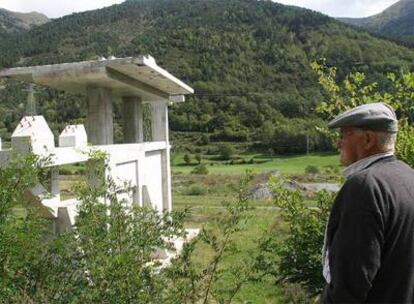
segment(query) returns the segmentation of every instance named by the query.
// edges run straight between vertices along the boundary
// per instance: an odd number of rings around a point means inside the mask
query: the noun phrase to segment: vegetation
[[[286,156],[278,155],[273,156],[260,154],[239,154],[235,155],[233,161],[223,161],[218,159],[219,155],[213,155],[205,156],[204,164],[208,170],[208,173],[213,175],[222,174],[231,174],[240,175],[247,170],[253,173],[260,173],[268,171],[277,170],[286,175],[303,175],[310,163],[319,168],[321,176],[326,176],[328,180],[332,170],[335,176],[340,167],[338,155],[333,153],[324,153],[318,154],[317,153],[306,155],[290,155]],[[183,154],[178,153],[174,155],[172,163],[172,171],[176,173],[189,173],[196,167],[192,166],[186,166],[183,158]],[[334,180],[333,176],[331,179]]]
[[[289,230],[287,236],[283,239],[278,238],[276,232],[271,230],[261,239],[261,247],[262,251],[258,258],[258,262],[257,266],[261,271],[274,276],[283,282],[298,283],[306,288],[309,293],[314,296],[320,292],[325,284],[325,281],[322,275],[321,254],[321,250],[323,245],[324,233],[327,223],[329,211],[334,198],[334,193],[322,192],[317,193],[316,198],[316,205],[310,209],[304,198],[300,190],[285,189],[279,180],[274,179],[271,181],[273,190],[276,195],[275,202],[276,206],[281,207],[281,218],[288,226]]]
[[[414,154],[412,136],[414,133],[412,110],[414,105],[412,97],[414,93],[414,73],[403,73],[398,77],[393,72],[387,75],[389,88],[387,92],[381,92],[378,88],[378,82],[368,83],[364,73],[352,73],[340,84],[336,84],[336,68],[329,68],[315,62],[312,65],[319,76],[319,81],[329,95],[328,101],[320,103],[317,109],[324,117],[332,117],[337,114],[358,105],[375,102],[383,102],[392,106],[399,116],[399,134],[396,147],[396,153],[399,158],[406,162],[414,168]]]
[[[341,21],[364,28],[372,32],[410,46],[414,46],[414,32],[413,28],[414,8],[413,2],[408,0],[400,0],[379,14],[373,16],[362,18],[340,18]]]
[[[265,151],[273,149],[275,153],[305,153],[308,147],[313,151],[325,151],[333,149],[328,138],[315,130],[326,123],[313,112],[317,104],[325,98],[325,93],[317,84],[317,78],[308,63],[324,56],[329,66],[338,66],[341,80],[350,72],[359,71],[365,72],[369,80],[376,79],[380,90],[386,90],[386,72],[410,71],[414,57],[414,51],[374,37],[363,31],[352,28],[324,15],[298,8],[285,6],[270,1],[238,0],[225,1],[221,0],[206,1],[192,0],[131,0],[100,10],[75,14],[54,20],[28,31],[0,41],[0,67],[43,64],[95,59],[99,56],[130,56],[149,53],[157,59],[157,63],[195,88],[195,94],[188,97],[186,102],[171,107],[170,126],[173,132],[183,136],[190,132],[199,132],[199,145],[220,141],[235,142],[250,142]],[[84,121],[85,105],[82,97],[70,95],[37,87],[35,91],[38,113],[44,114],[56,135],[62,130],[65,123],[80,123]],[[7,140],[23,113],[26,96],[19,82],[2,82],[0,86],[0,115],[4,118],[0,125],[0,135]],[[122,139],[120,104],[115,104],[115,125],[116,143]]]

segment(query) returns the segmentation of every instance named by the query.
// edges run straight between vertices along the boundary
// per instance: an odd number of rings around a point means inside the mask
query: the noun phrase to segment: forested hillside
[[[22,13],[14,12],[3,9],[0,8],[0,33],[7,33],[11,34],[32,28],[32,27],[46,23],[49,19],[44,15],[36,12],[28,13]]]
[[[329,65],[338,67],[340,76],[356,70],[364,72],[384,86],[386,72],[412,69],[414,51],[371,36],[367,32],[355,29],[327,16],[304,9],[285,6],[269,1],[239,0],[129,0],[124,3],[99,10],[76,14],[57,19],[24,33],[3,40],[0,44],[0,66],[5,67],[76,61],[112,55],[119,57],[149,54],[156,58],[158,64],[195,88],[195,95],[188,98],[186,103],[173,107],[170,116],[170,125],[173,131],[188,132],[201,132],[212,140],[245,141],[260,141],[266,146],[278,145],[278,152],[297,152],[305,149],[306,135],[310,136],[312,146],[325,149],[327,144],[324,138],[316,134],[314,126],[323,124],[311,113],[315,105],[324,95],[310,66],[310,62],[325,57]],[[61,130],[63,121],[70,121],[85,115],[82,100],[75,96],[39,89],[37,93],[38,109],[52,124],[56,132]],[[18,84],[7,83],[0,92],[0,114],[3,119],[3,133],[10,132],[24,110],[25,92],[21,92]]]
[[[391,6],[379,14],[370,17],[362,18],[339,18],[343,22],[364,28],[374,33],[382,35],[402,42],[408,45],[414,46],[414,1],[410,0],[400,0],[400,1]]]

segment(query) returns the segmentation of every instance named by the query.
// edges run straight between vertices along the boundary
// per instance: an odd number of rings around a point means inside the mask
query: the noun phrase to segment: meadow
[[[259,154],[246,154],[234,155],[232,160],[221,160],[216,156],[203,157],[201,161],[207,168],[208,174],[197,174],[191,173],[199,163],[193,160],[190,164],[184,162],[184,153],[172,155],[172,183],[173,209],[178,211],[188,209],[189,214],[184,224],[190,228],[207,228],[215,233],[219,233],[220,220],[229,215],[225,206],[235,204],[239,189],[239,181],[248,171],[252,178],[247,187],[252,188],[256,185],[266,183],[270,175],[274,175],[282,179],[310,182],[339,182],[339,156],[335,154],[321,154],[278,156],[271,157]],[[271,199],[253,199],[248,202],[253,209],[246,212],[246,219],[241,226],[239,231],[232,237],[236,250],[228,252],[220,265],[221,269],[232,267],[235,262],[248,261],[257,254],[259,238],[267,233],[276,231],[281,239],[288,233],[288,229],[279,216],[278,209]],[[253,303],[258,304],[281,303],[301,303],[314,301],[299,287],[295,286],[280,285],[274,277],[263,277],[260,281],[246,281],[234,299],[234,303]],[[66,166],[63,171],[61,186],[63,195],[70,197],[70,188],[76,180],[76,175],[83,172],[84,168],[77,166]],[[199,269],[205,268],[215,252],[205,244],[199,241],[195,250],[194,261]],[[223,281],[223,286],[232,282]]]
[[[218,160],[213,157],[200,161],[208,168],[208,174],[203,175],[191,173],[197,163],[189,165],[184,162],[182,153],[174,156],[172,164],[173,198],[173,210],[182,210],[189,208],[190,214],[186,221],[186,226],[194,228],[206,227],[215,232],[219,231],[218,223],[220,219],[225,217],[227,212],[224,205],[234,203],[237,197],[238,183],[240,179],[247,170],[253,174],[253,178],[248,186],[253,188],[256,184],[266,182],[268,177],[275,172],[282,178],[310,181],[323,181],[332,182],[338,180],[339,164],[338,155],[332,154],[320,154],[285,156],[265,157],[261,155],[237,155],[238,164]],[[232,267],[232,263],[240,261],[247,261],[257,253],[258,242],[261,236],[275,230],[279,233],[281,238],[288,233],[288,229],[278,215],[278,210],[271,199],[263,199],[259,200],[251,200],[250,204],[253,208],[247,214],[247,218],[240,231],[234,235],[234,242],[238,250],[229,253],[223,261],[222,268]],[[235,303],[256,303],[260,304],[277,303],[296,303],[313,302],[306,293],[297,286],[289,287],[280,285],[273,277],[266,277],[259,281],[248,281],[244,284],[235,298]],[[212,250],[202,242],[197,244],[195,259],[201,269],[206,266],[213,254]],[[317,168],[317,173],[307,173],[310,165]],[[258,163],[243,163],[243,159],[249,162],[252,158]],[[231,282],[223,282],[223,284],[231,284]]]

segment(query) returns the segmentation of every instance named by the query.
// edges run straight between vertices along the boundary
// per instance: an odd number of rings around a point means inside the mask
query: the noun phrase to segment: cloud
[[[112,5],[113,4],[119,4],[125,0],[0,0],[0,7],[13,11],[20,12],[30,12],[35,11],[40,12],[46,15],[51,18],[55,18],[75,12],[79,12],[83,11],[96,9]]]
[[[337,17],[364,17],[373,15],[381,12],[388,7],[393,4],[399,0],[275,0],[275,2],[309,8],[310,9],[321,12],[330,16]]]

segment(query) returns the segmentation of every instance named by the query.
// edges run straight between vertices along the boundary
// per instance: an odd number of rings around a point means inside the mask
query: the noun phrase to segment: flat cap
[[[327,124],[329,128],[351,127],[355,127],[384,132],[395,133],[398,131],[398,123],[396,115],[393,109],[389,106],[383,103],[371,103],[358,106],[338,115]]]

